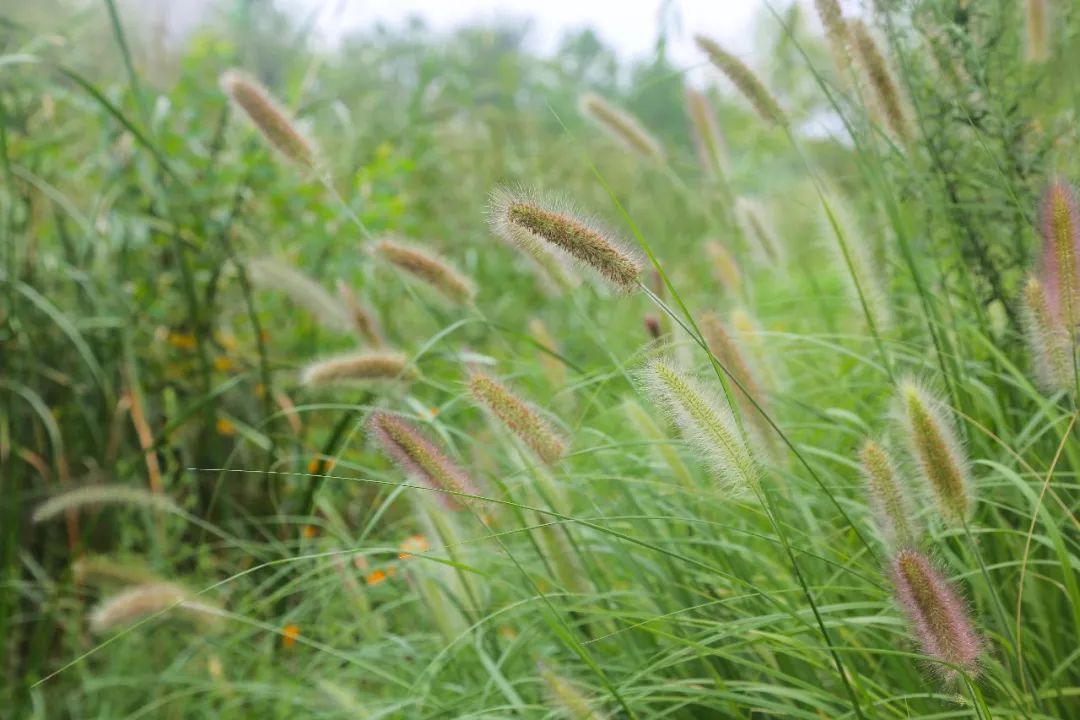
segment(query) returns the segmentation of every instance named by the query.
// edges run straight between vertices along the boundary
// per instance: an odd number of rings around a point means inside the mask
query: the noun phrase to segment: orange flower
[[[374,586],[386,580],[387,576],[386,572],[380,570],[376,570],[366,576],[366,583],[370,586]]]
[[[309,540],[317,536],[317,531],[315,527],[311,525],[305,525],[302,530],[302,534],[304,538]]]
[[[224,436],[233,436],[236,432],[236,428],[232,422],[225,418],[219,418],[216,423],[216,429],[218,433]]]
[[[409,537],[400,545],[399,559],[404,560],[410,559],[413,553],[422,553],[430,550],[430,545],[424,536],[416,534]]]
[[[214,368],[219,372],[227,372],[234,367],[232,360],[226,356],[217,356],[214,360]]]
[[[331,472],[334,468],[336,464],[336,461],[332,459],[329,460],[316,457],[310,460],[308,464],[308,474],[322,474]]]
[[[293,624],[286,624],[282,630],[282,646],[285,648],[290,648],[294,646],[296,641],[300,634],[300,630],[298,626]]]

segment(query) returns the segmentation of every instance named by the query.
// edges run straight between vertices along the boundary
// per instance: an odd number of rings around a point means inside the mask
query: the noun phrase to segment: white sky
[[[435,29],[448,29],[473,21],[505,16],[530,18],[534,19],[532,40],[541,51],[552,50],[565,30],[590,26],[607,43],[623,56],[641,56],[651,51],[656,38],[661,0],[283,0],[283,6],[305,15],[321,10],[320,26],[331,41],[347,30],[377,23],[398,24],[411,15],[420,15]],[[747,54],[752,46],[751,37],[752,21],[763,5],[763,0],[673,0],[681,24],[669,49],[676,62],[692,64],[701,59],[693,50],[690,39],[694,33],[702,33],[715,38],[739,54]]]

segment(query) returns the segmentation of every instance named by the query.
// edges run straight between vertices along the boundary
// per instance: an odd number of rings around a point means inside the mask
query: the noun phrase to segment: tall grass
[[[274,10],[238,2],[229,21],[192,37],[171,79],[153,76],[129,15],[107,0],[100,6],[26,8],[0,31],[0,248],[0,633],[5,647],[0,706],[12,717],[81,717],[1068,718],[1080,715],[1080,541],[1076,388],[1080,377],[1070,281],[1078,254],[1069,181],[1080,178],[1072,63],[1080,54],[1077,13],[1059,3],[888,2],[860,15],[821,1],[822,35],[792,12],[762,13],[769,52],[739,57],[703,35],[693,83],[660,52],[628,74],[583,35],[546,60],[529,54],[511,28],[364,35],[329,54]],[[605,282],[576,283],[570,262]]]

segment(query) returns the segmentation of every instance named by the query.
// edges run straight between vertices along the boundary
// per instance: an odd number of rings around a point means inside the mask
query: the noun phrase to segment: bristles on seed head
[[[301,383],[311,387],[322,387],[339,384],[358,383],[369,381],[409,381],[415,378],[415,372],[404,355],[396,352],[373,351],[338,355],[308,365],[301,373]]]
[[[715,478],[725,490],[734,496],[745,494],[755,487],[759,474],[759,465],[727,405],[669,360],[658,358],[648,363],[638,376],[643,388],[656,405],[670,417],[686,440],[698,453],[710,468]]]
[[[624,147],[650,160],[664,161],[664,153],[660,145],[656,140],[633,115],[613,105],[594,93],[586,92],[579,97],[579,110]]]
[[[866,24],[860,20],[854,20],[849,23],[850,34],[881,111],[891,132],[898,138],[905,141],[910,138],[911,132],[904,100],[890,68],[888,62]]]
[[[31,519],[36,523],[46,522],[69,510],[106,504],[154,508],[172,512],[179,512],[179,508],[166,496],[141,487],[129,485],[86,485],[55,495],[44,502],[35,509]]]
[[[555,672],[544,663],[538,663],[538,671],[544,684],[549,698],[549,702],[557,708],[561,714],[570,720],[605,720],[606,716],[595,710],[587,696],[580,691],[571,681]]]
[[[90,613],[89,624],[92,632],[99,634],[173,608],[184,611],[185,614],[196,619],[214,622],[220,619],[222,614],[220,609],[197,600],[187,591],[175,584],[164,582],[155,582],[132,587],[117,595],[103,601]]]
[[[762,119],[771,124],[783,126],[787,124],[787,119],[779,104],[756,75],[741,60],[724,49],[713,40],[702,35],[697,35],[694,39],[696,44],[707,56],[713,65],[719,69],[751,104]]]
[[[553,464],[559,460],[566,451],[566,443],[536,409],[519,397],[504,385],[482,371],[474,370],[470,373],[468,384],[470,392],[475,402],[490,413],[532,450],[539,459],[548,464]]]
[[[1074,364],[1073,342],[1067,329],[1051,312],[1045,289],[1039,279],[1031,275],[1026,282],[1023,294],[1023,311],[1022,315],[1026,337],[1031,354],[1038,383],[1046,392],[1072,391],[1076,388]]]
[[[275,102],[267,91],[249,75],[238,70],[230,69],[220,76],[220,87],[247,116],[271,146],[287,159],[305,169],[311,169],[316,163],[316,153],[314,145],[297,128],[286,112]]]
[[[437,492],[441,503],[448,509],[457,510],[470,502],[470,498],[461,495],[479,495],[470,477],[416,428],[402,417],[382,411],[375,411],[370,417],[367,424],[368,429],[387,456],[407,474]]]
[[[376,347],[384,345],[380,326],[373,312],[362,304],[352,289],[343,280],[338,280],[337,285],[339,296],[357,334],[365,341]]]
[[[859,453],[863,476],[875,522],[884,540],[892,547],[901,548],[915,547],[920,533],[910,498],[901,480],[895,463],[882,445],[872,440],[866,440]]]
[[[1080,214],[1075,191],[1066,180],[1058,178],[1051,181],[1044,193],[1040,215],[1042,240],[1041,279],[1046,291],[1046,296],[1051,314],[1067,329],[1080,326]]]
[[[348,331],[353,326],[343,307],[322,285],[296,269],[270,258],[255,258],[246,261],[245,266],[252,285],[262,290],[278,292],[284,294],[296,305],[307,311],[315,320],[328,329],[336,331]]]
[[[423,281],[452,301],[459,303],[468,303],[472,301],[475,291],[472,281],[460,273],[446,260],[433,252],[408,244],[384,238],[374,245],[376,252],[391,264]]]
[[[592,269],[618,289],[627,292],[635,290],[642,267],[642,261],[619,240],[592,220],[580,218],[572,211],[564,208],[565,203],[538,198],[532,193],[517,190],[499,189],[492,194],[489,205],[489,221],[494,233],[508,242],[516,244],[531,253],[536,246],[546,246]]]
[[[863,315],[876,331],[882,332],[892,325],[892,314],[880,263],[875,260],[867,236],[862,230],[849,206],[839,193],[829,189],[822,200],[821,221],[822,233],[836,257],[856,311]]]
[[[728,158],[727,148],[711,103],[705,94],[691,87],[686,87],[685,96],[687,114],[690,120],[694,143],[700,163],[707,176],[714,178],[722,178],[727,174]]]
[[[912,626],[916,637],[924,653],[941,664],[934,663],[934,672],[947,682],[955,681],[960,670],[971,674],[977,671],[982,642],[971,622],[965,602],[925,555],[914,549],[904,549],[897,553],[892,563],[891,572],[897,600]]]
[[[940,513],[949,523],[962,524],[969,516],[974,504],[967,460],[953,426],[941,411],[942,403],[914,380],[906,379],[900,383],[897,400],[897,412],[903,426],[908,444],[921,472],[936,501]]]

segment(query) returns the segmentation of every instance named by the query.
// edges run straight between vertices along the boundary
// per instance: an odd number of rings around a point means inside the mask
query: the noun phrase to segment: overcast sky
[[[433,28],[448,29],[471,21],[510,16],[526,17],[534,19],[533,40],[541,51],[552,49],[565,30],[590,26],[608,43],[625,56],[639,56],[649,52],[655,43],[661,0],[282,0],[283,6],[305,14],[321,10],[320,23],[325,35],[332,40],[348,30],[380,22],[398,24],[411,15],[421,15]],[[676,62],[693,62],[698,55],[691,50],[689,37],[699,32],[715,37],[740,54],[748,52],[752,45],[750,34],[752,23],[764,0],[674,0],[673,4],[682,28],[671,49]]]

